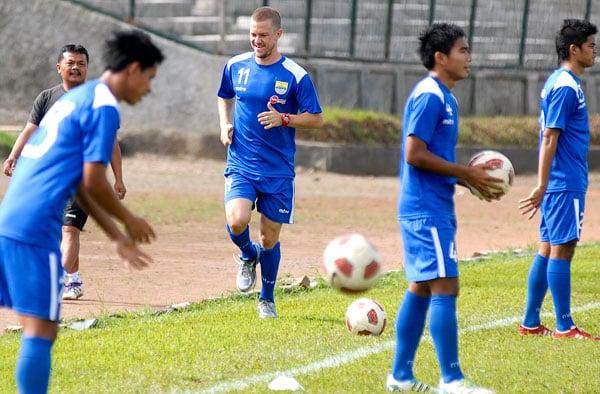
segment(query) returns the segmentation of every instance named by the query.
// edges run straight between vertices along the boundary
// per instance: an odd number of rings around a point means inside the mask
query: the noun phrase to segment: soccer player
[[[4,174],[8,176],[12,175],[18,159],[27,141],[39,125],[41,120],[55,102],[67,91],[85,82],[89,63],[89,56],[86,48],[80,45],[68,44],[60,49],[56,66],[57,72],[61,77],[62,83],[51,88],[43,91],[36,97],[27,124],[19,135],[8,157],[4,163]],[[88,215],[77,203],[73,197],[68,203],[64,211],[61,243],[62,263],[63,267],[66,272],[66,288],[63,294],[63,299],[75,300],[83,296],[83,283],[79,274],[79,264],[80,234],[87,220]],[[120,144],[116,140],[111,161],[111,168],[115,177],[114,189],[120,199],[124,198],[126,191],[122,175]]]
[[[151,81],[164,57],[147,34],[137,31],[116,32],[105,44],[104,53],[105,70],[99,79],[88,82],[65,93],[50,109],[24,147],[0,207],[0,305],[15,310],[23,329],[20,349],[16,364],[16,382],[19,393],[45,393],[48,389],[51,367],[51,349],[57,335],[61,298],[63,288],[60,246],[62,211],[74,193],[79,203],[98,223],[114,243],[118,254],[129,268],[142,269],[152,262],[152,258],[140,250],[136,244],[149,242],[156,237],[152,227],[142,218],[136,216],[119,201],[106,177],[106,167],[112,155],[116,135],[120,122],[118,103],[122,100],[134,106],[150,91]],[[124,225],[125,234],[115,222],[114,218]]]
[[[220,126],[220,141],[229,148],[225,173],[225,197],[226,229],[233,243],[239,247],[241,255],[235,258],[239,265],[236,283],[242,294],[252,291],[256,283],[256,264],[261,264],[262,285],[258,304],[259,318],[276,318],[274,291],[281,256],[279,238],[283,223],[293,223],[294,203],[294,178],[295,128],[319,128],[323,123],[320,106],[315,88],[308,73],[293,61],[279,53],[277,43],[283,33],[280,14],[271,7],[260,7],[251,15],[250,42],[253,52],[248,52],[231,58],[224,68],[217,101]],[[260,213],[259,242],[251,242],[249,225],[252,211],[255,206]],[[233,121],[229,119],[233,111]]]
[[[413,372],[413,365],[417,349],[423,333],[427,314],[429,310],[429,326],[441,371],[440,390],[445,393],[463,393],[486,394],[494,391],[479,387],[465,379],[458,359],[458,332],[456,310],[456,301],[459,291],[457,256],[455,240],[456,222],[453,197],[456,184],[469,184],[478,190],[487,201],[500,198],[489,191],[500,179],[492,177],[484,170],[492,168],[486,165],[470,166],[456,164],[456,147],[459,123],[457,101],[451,92],[457,81],[467,78],[470,70],[471,56],[464,31],[456,25],[444,23],[434,23],[419,36],[419,52],[422,62],[429,74],[414,87],[405,105],[404,112],[400,170],[401,186],[398,215],[404,250],[405,266],[408,288],[398,311],[396,322],[396,344],[391,373],[387,376],[386,387],[388,391],[437,391],[434,387],[415,379]]]
[[[590,133],[586,100],[581,85],[580,78],[585,69],[593,66],[597,52],[595,42],[596,26],[585,20],[565,19],[556,39],[556,48],[560,67],[551,74],[546,81],[541,93],[540,137],[537,185],[526,198],[520,200],[519,209],[530,219],[540,210],[540,243],[537,255],[533,259],[528,275],[527,298],[523,320],[519,327],[519,334],[552,335],[556,338],[571,338],[600,340],[599,336],[593,336],[577,327],[572,319],[570,303],[571,293],[571,264],[581,232],[585,207],[585,198],[588,185],[588,168],[587,157],[590,141]],[[541,323],[540,310],[548,288],[550,288],[556,316],[556,328],[553,332]]]

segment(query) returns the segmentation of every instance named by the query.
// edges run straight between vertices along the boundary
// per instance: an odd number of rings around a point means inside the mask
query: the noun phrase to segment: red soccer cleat
[[[600,341],[600,336],[595,336],[588,333],[580,329],[576,325],[569,330],[565,332],[561,332],[557,331],[554,332],[554,338],[566,338],[585,339],[589,339],[593,340]]]
[[[540,335],[545,336],[552,335],[553,331],[541,324],[538,326],[534,328],[530,328],[526,327],[521,324],[519,326],[519,334],[524,335]]]

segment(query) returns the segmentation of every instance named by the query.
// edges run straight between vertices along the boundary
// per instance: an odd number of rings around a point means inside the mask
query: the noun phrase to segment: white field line
[[[238,380],[224,382],[198,392],[199,393],[219,393],[242,390],[256,384],[265,384],[279,376],[286,376],[290,377],[306,374],[328,368],[334,368],[354,361],[358,359],[395,348],[395,340],[389,340],[372,346],[359,348],[345,352],[302,366],[282,371],[278,371],[259,375],[254,375]],[[519,316],[496,320],[487,323],[463,328],[459,330],[459,334],[503,327],[520,322],[523,317]],[[600,308],[600,303],[591,303],[578,307],[572,308],[572,312],[581,312]],[[547,317],[551,317],[555,315],[550,312],[546,312],[541,315]],[[429,335],[424,335],[423,340],[430,341],[431,339]]]

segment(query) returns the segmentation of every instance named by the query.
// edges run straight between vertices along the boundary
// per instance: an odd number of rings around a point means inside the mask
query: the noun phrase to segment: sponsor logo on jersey
[[[276,81],[275,84],[275,92],[280,95],[282,95],[286,93],[288,89],[288,82],[284,81]]]
[[[269,101],[272,105],[279,104],[285,104],[287,100],[279,98],[277,95],[274,95],[270,97]]]
[[[444,119],[442,122],[442,124],[449,125],[453,125],[454,123],[453,114],[453,110],[450,104],[446,104],[445,107],[445,109],[449,117],[448,119]]]

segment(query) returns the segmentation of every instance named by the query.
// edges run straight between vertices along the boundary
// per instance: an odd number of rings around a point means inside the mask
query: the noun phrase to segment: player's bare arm
[[[88,192],[81,184],[75,196],[78,202],[98,224],[107,235],[116,245],[117,252],[129,268],[140,270],[146,267],[153,261],[151,257],[139,249],[136,245],[127,235],[123,234],[114,221],[107,212],[103,210]]]
[[[533,218],[537,212],[542,202],[548,183],[552,164],[555,154],[561,130],[557,129],[545,128],[540,149],[538,168],[538,182],[536,186],[526,198],[519,200],[519,209],[522,215],[528,215],[528,219]]]
[[[123,205],[118,199],[108,181],[105,175],[106,168],[103,163],[95,162],[85,162],[84,167],[82,184],[85,188],[103,209],[123,223],[129,235],[134,242],[148,243],[156,237],[153,229],[144,219],[136,216]]]
[[[225,99],[218,97],[217,102],[219,119],[220,131],[220,139],[223,145],[227,146],[231,144],[233,139],[233,126],[230,120],[230,116],[232,112],[234,101],[233,99]]]
[[[37,128],[38,126],[32,123],[27,123],[26,125],[17,138],[10,153],[8,157],[4,163],[4,174],[11,177],[15,167],[18,159],[21,153],[29,138]]]
[[[490,188],[496,188],[498,182],[502,182],[501,179],[490,176],[485,170],[491,170],[494,166],[486,165],[482,165],[471,167],[449,162],[429,151],[425,142],[419,138],[411,135],[406,140],[405,152],[406,162],[414,166],[437,174],[455,177],[469,184],[477,189],[487,201],[496,200],[501,197],[496,194],[490,192]]]
[[[126,188],[123,180],[122,169],[122,157],[121,153],[120,146],[117,139],[115,139],[111,161],[111,167],[115,180],[114,186],[114,190],[120,200],[124,198],[126,193]]]
[[[300,127],[309,129],[316,128],[320,128],[323,124],[322,114],[318,113],[314,114],[306,112],[298,114],[286,114],[278,112],[272,105],[271,103],[267,103],[268,111],[258,114],[258,120],[260,124],[264,126],[265,129],[282,126],[287,126],[296,128]]]

